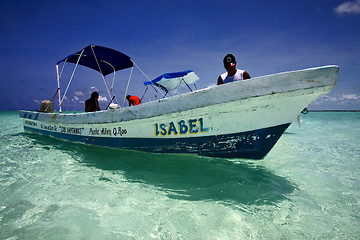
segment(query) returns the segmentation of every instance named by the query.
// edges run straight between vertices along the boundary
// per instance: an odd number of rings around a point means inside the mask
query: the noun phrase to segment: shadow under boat
[[[71,155],[82,164],[94,167],[106,171],[118,172],[124,176],[129,182],[138,182],[154,186],[159,190],[165,192],[169,198],[193,201],[213,201],[225,203],[236,203],[252,205],[275,204],[286,199],[295,189],[295,185],[283,177],[275,175],[262,166],[251,161],[205,157],[188,154],[160,154],[91,146],[80,144],[76,144],[44,136],[31,133],[24,133],[31,138],[36,138],[35,144],[39,144],[43,148],[50,150],[53,148],[64,151]],[[99,179],[110,181],[110,179]]]

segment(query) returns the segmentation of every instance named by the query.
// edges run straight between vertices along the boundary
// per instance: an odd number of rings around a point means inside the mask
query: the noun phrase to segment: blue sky
[[[360,110],[360,0],[334,0],[268,1],[262,0],[240,1],[198,1],[192,0],[170,1],[112,1],[106,0],[78,1],[74,0],[14,1],[1,0],[0,5],[1,12],[0,19],[0,63],[2,100],[0,104],[0,110],[36,109],[40,107],[41,100],[51,99],[57,88],[55,65],[57,61],[89,45],[99,45],[115,49],[129,55],[149,78],[154,79],[162,73],[192,69],[200,78],[197,87],[201,88],[215,85],[219,74],[224,72],[222,60],[227,53],[233,53],[237,59],[238,68],[247,70],[254,77],[280,72],[333,64],[341,66],[337,84],[333,91],[312,104],[310,109],[335,109]],[[83,110],[83,103],[94,89],[98,90],[101,96],[100,107],[105,108],[109,99],[99,72],[79,67],[71,84],[63,109]],[[135,67],[128,93],[142,96],[144,89],[142,82],[147,80]],[[115,92],[120,95],[124,93],[130,71],[126,70],[116,74]],[[63,77],[61,86],[63,92],[69,79]],[[153,97],[154,93],[149,92],[144,99]],[[54,109],[58,109],[56,100]],[[112,75],[107,79],[112,82]],[[70,64],[66,66],[72,70]]]

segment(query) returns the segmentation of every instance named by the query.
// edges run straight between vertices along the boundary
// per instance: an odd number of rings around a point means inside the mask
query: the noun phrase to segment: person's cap
[[[224,58],[223,63],[224,63],[224,67],[227,69],[236,65],[236,61],[235,57],[231,54],[227,54]]]

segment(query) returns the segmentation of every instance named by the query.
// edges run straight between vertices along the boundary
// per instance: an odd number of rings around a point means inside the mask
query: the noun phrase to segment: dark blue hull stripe
[[[26,127],[23,129],[30,131],[52,136],[56,138],[68,140],[72,142],[79,142],[92,145],[129,149],[151,152],[164,153],[194,153],[207,156],[233,158],[241,158],[260,159],[264,158],[291,123],[282,125],[250,131],[232,134],[202,137],[182,138],[122,138],[96,137],[73,135],[47,131]]]

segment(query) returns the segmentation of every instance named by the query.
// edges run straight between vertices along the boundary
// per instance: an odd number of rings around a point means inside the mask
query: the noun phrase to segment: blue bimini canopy
[[[64,62],[78,63],[79,64],[93,69],[100,72],[104,76],[105,76],[116,71],[128,68],[133,67],[133,63],[129,56],[115,50],[109,48],[98,46],[87,46],[81,50],[59,61],[57,64]],[[80,60],[78,59],[81,54]]]
[[[154,85],[162,87],[163,89],[167,91],[175,89],[179,87],[182,83],[189,84],[195,83],[200,78],[191,70],[187,70],[187,71],[168,73],[166,73],[162,75],[151,81],[148,81],[144,82],[144,85],[149,85],[154,84]]]

